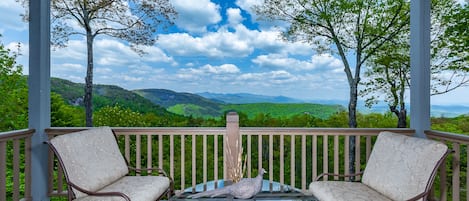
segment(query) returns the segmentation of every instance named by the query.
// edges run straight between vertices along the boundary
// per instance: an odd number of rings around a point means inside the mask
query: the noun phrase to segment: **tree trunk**
[[[406,116],[406,109],[403,109],[401,108],[398,115],[398,123],[397,127],[400,128],[405,128],[407,127]]]
[[[92,36],[91,31],[87,31],[87,71],[85,80],[85,84],[84,93],[85,91],[84,101],[86,120],[86,126],[88,127],[92,127],[92,99],[93,77],[93,41],[94,37]]]
[[[357,86],[357,82],[354,82],[350,83],[350,96],[348,108],[349,112],[349,127],[352,128],[356,128],[357,126],[356,116],[357,98],[358,93]],[[356,138],[355,136],[350,136],[349,141],[349,170],[350,174],[356,173],[355,172],[355,152],[356,146],[355,142]],[[353,177],[350,177],[351,182],[352,181],[356,179]]]
[[[406,111],[405,106],[402,106],[402,104],[399,110],[398,110],[396,106],[394,106],[390,105],[390,111],[395,114],[398,118],[397,128],[405,128],[407,127],[406,116]]]

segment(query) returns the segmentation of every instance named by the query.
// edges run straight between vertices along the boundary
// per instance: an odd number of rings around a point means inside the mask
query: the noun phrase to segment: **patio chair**
[[[68,185],[68,200],[87,201],[142,201],[159,200],[165,195],[171,196],[173,189],[173,183],[163,170],[157,168],[147,169],[137,169],[128,167],[126,162],[119,149],[116,138],[110,127],[99,127],[72,133],[55,137],[46,142],[57,157],[59,162],[63,169],[66,181]],[[130,170],[135,171],[138,173],[151,170],[165,176],[128,176]]]
[[[411,137],[385,131],[380,133],[376,141],[364,171],[355,175],[362,175],[361,182],[331,181],[317,181],[323,176],[327,175],[334,176],[338,175],[326,173],[321,175],[313,182],[309,185],[309,191],[321,201],[379,201],[402,200],[426,200],[431,189],[438,168],[450,152],[445,144],[427,139]]]

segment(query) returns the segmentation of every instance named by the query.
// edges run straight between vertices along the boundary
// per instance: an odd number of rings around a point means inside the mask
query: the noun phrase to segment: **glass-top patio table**
[[[171,197],[170,201],[217,201],[215,200],[224,201],[229,201],[233,200],[240,201],[246,200],[247,201],[257,201],[255,200],[264,201],[281,201],[279,200],[286,201],[318,201],[314,196],[310,195],[305,195],[301,193],[297,192],[261,192],[252,198],[248,199],[238,199],[234,198],[231,196],[221,197],[223,196],[211,198],[210,197],[206,198],[199,198],[195,199],[186,197],[193,194],[189,192],[185,192],[185,193]]]
[[[171,201],[217,201],[215,200],[224,201],[228,201],[233,200],[240,201],[247,200],[252,201],[256,200],[267,201],[281,201],[279,200],[288,201],[318,201],[318,199],[311,195],[306,195],[302,193],[299,189],[292,188],[287,185],[281,185],[277,182],[270,183],[268,180],[264,180],[263,183],[262,191],[255,196],[250,199],[237,199],[230,196],[223,196],[211,198],[209,197],[198,198],[196,199],[187,197],[194,194],[193,192],[202,192],[205,187],[207,191],[208,190],[214,189],[215,182],[213,181],[208,182],[205,186],[201,184],[196,185],[195,189],[189,188],[182,192],[178,193],[169,199]],[[223,188],[224,183],[222,179],[217,182],[217,188]]]

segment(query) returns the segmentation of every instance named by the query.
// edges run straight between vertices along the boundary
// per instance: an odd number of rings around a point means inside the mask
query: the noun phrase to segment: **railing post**
[[[224,164],[225,170],[224,179],[232,182],[237,174],[238,163],[242,163],[239,158],[239,153],[241,149],[242,144],[240,140],[239,123],[239,115],[235,112],[229,112],[226,116],[226,131],[224,151],[225,155]]]

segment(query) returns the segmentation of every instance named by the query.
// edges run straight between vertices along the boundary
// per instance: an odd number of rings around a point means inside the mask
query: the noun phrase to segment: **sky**
[[[158,39],[155,45],[145,48],[147,54],[140,56],[129,48],[128,43],[104,36],[97,36],[94,45],[94,83],[116,85],[129,90],[155,88],[194,93],[208,92],[217,93],[248,93],[272,96],[285,96],[305,100],[348,100],[349,88],[341,60],[336,56],[328,54],[317,54],[309,44],[298,42],[289,42],[281,40],[279,35],[286,24],[258,21],[251,8],[259,0],[170,0],[178,13],[178,17],[170,31],[158,33]],[[19,62],[24,66],[24,73],[28,74],[28,25],[22,21],[20,14],[25,10],[14,0],[0,0],[0,34],[4,37],[0,39],[8,48],[16,50],[17,43],[21,43]],[[52,48],[51,57],[51,76],[65,79],[83,84],[86,73],[86,45],[85,38],[73,36],[65,48]],[[446,94],[432,97],[432,104],[444,105],[448,104],[469,105],[469,86]]]

